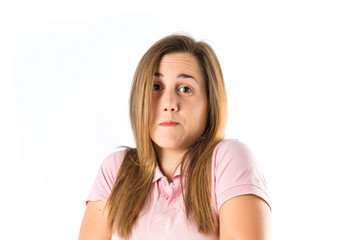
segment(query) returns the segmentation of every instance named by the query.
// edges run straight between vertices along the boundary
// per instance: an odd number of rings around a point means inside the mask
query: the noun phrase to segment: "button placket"
[[[179,183],[179,179],[176,177],[173,182],[169,183],[169,182],[166,177],[163,177],[160,182],[160,193],[159,197],[164,201],[167,201],[167,204],[171,204],[173,202],[174,198],[177,198],[177,196],[179,193],[180,188]]]
[[[161,192],[161,198],[164,200],[168,200],[169,198],[169,193],[168,195],[169,189],[168,182],[166,178],[167,177],[163,177],[161,181],[162,181]]]
[[[162,194],[162,198],[165,200],[168,200],[169,198],[170,197],[166,194]]]

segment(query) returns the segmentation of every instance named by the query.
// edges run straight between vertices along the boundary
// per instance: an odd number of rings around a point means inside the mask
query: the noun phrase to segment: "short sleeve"
[[[223,203],[232,198],[243,195],[250,194],[256,195],[262,199],[271,207],[266,182],[264,176],[257,163],[246,146],[238,140],[224,140],[218,144],[214,150],[213,155],[212,170],[213,190],[215,194],[215,199],[218,212]]]
[[[115,182],[116,178],[118,172],[124,157],[125,152],[123,149],[122,151],[118,151],[111,154],[105,158],[100,167],[97,175],[92,187],[86,200],[86,202],[91,201],[97,201],[101,200],[106,202],[111,192]]]

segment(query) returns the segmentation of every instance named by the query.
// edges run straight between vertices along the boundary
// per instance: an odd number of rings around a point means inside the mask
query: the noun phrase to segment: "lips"
[[[162,122],[158,125],[165,127],[173,127],[179,125],[179,123],[174,121],[166,121]]]

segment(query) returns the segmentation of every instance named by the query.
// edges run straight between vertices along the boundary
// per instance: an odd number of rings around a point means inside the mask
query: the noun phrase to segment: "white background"
[[[77,239],[81,221],[85,208],[85,199],[102,160],[120,145],[134,146],[128,116],[128,98],[133,74],[140,57],[157,40],[171,33],[187,33],[199,40],[205,40],[214,48],[222,65],[229,100],[229,115],[226,137],[239,139],[249,145],[261,164],[267,179],[273,203],[273,239],[352,239],[351,224],[352,208],[351,175],[352,97],[352,9],[348,1],[228,1],[117,1],[79,1],[75,0],[43,1],[11,0],[0,4],[0,141],[1,147],[0,190],[1,196],[0,239]]]

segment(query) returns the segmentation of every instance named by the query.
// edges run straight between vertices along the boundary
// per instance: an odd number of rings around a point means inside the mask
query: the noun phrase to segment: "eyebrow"
[[[179,78],[189,78],[193,79],[198,83],[197,79],[194,77],[190,75],[186,74],[180,74],[176,77]],[[164,75],[160,73],[156,72],[154,75],[154,76],[159,77],[164,77]]]

